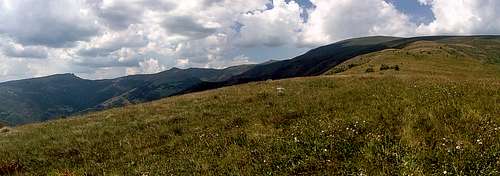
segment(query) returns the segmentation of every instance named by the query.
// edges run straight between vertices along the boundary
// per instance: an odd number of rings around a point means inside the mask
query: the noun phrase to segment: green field
[[[168,98],[153,102],[108,110],[77,117],[37,124],[26,125],[0,131],[0,174],[43,175],[273,175],[500,175],[500,70],[498,50],[499,44],[496,40],[489,43],[477,43],[483,41],[467,41],[457,45],[434,42],[417,42],[400,49],[390,49],[356,57],[338,66],[322,76],[259,82],[246,84]],[[390,69],[380,70],[381,65],[387,65]]]

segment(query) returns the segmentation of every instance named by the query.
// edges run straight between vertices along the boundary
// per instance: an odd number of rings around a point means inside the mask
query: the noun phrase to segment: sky
[[[316,47],[350,38],[378,35],[406,37],[426,35],[453,35],[500,34],[500,1],[496,0],[46,0],[0,0],[0,82],[63,73],[73,73],[82,78],[91,79],[113,78],[127,75],[157,73],[175,67],[223,68],[235,65],[261,63],[269,60],[286,59],[296,56]]]

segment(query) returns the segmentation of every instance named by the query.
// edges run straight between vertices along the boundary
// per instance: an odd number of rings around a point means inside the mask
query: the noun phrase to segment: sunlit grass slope
[[[58,121],[22,126],[4,131],[0,135],[0,174],[11,174],[140,175],[324,175],[440,175],[444,174],[465,175],[500,175],[500,68],[487,55],[464,53],[463,47],[431,42],[417,42],[400,49],[386,50],[357,57],[337,67],[324,76],[253,83],[169,98],[154,102],[110,110]],[[380,70],[381,64],[387,65],[390,69]]]

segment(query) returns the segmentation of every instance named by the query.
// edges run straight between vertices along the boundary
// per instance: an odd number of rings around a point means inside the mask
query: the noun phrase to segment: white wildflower
[[[283,94],[285,90],[285,88],[281,87],[277,87],[276,90],[277,90],[279,94]]]

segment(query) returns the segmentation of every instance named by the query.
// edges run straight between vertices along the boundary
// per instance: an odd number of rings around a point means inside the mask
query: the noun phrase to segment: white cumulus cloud
[[[420,0],[421,2],[431,6],[436,19],[428,25],[421,25],[417,30],[417,34],[492,34],[498,34],[500,31],[500,8],[500,1],[494,0],[459,0],[455,1],[445,0]]]
[[[303,44],[316,46],[319,44],[326,44],[330,42],[353,37],[358,37],[370,35],[381,35],[404,36],[412,34],[415,27],[406,15],[397,10],[393,5],[383,0],[365,0],[361,1],[353,0],[337,0],[333,1],[317,0],[311,0],[317,7],[310,11],[308,23],[305,26],[304,31],[301,37]]]

